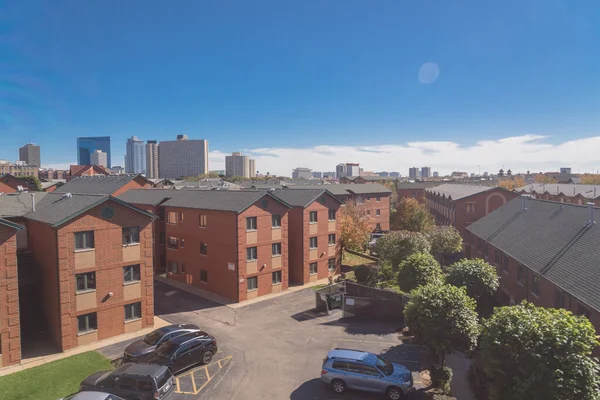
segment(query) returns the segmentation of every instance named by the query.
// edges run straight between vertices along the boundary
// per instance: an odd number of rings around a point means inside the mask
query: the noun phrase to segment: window
[[[172,273],[173,274],[178,274],[179,272],[178,263],[174,261],[170,261],[168,265],[168,272]]]
[[[502,271],[507,274],[508,274],[509,270],[509,258],[506,254],[502,253],[501,252],[502,258]]]
[[[314,263],[310,263],[309,268],[309,273],[312,274],[317,274],[318,270],[318,266],[317,262],[312,262]]]
[[[159,211],[159,221],[164,221],[165,219],[165,209],[163,208],[162,207]]]
[[[527,273],[526,267],[524,265],[520,265],[518,266],[517,277],[517,281],[520,285],[524,285]]]
[[[140,238],[139,231],[139,227],[126,227],[122,228],[122,244],[125,245],[139,243]]]
[[[316,237],[311,237],[309,240],[309,247],[312,249],[316,249],[318,246],[318,238]]]
[[[329,234],[328,237],[328,244],[331,245],[335,245],[336,243],[336,235],[334,234]]]
[[[381,201],[381,196],[379,195],[376,196],[376,201],[379,202]]]
[[[95,272],[88,272],[90,273],[76,274],[76,291],[95,290],[96,288],[96,279]]]
[[[75,250],[91,249],[95,248],[94,247],[94,231],[86,231],[84,232],[75,232]]]
[[[167,223],[173,224],[177,224],[177,212],[169,212],[167,216]]]
[[[381,225],[380,223],[376,223],[376,228],[374,228],[378,231],[381,231]]]
[[[475,213],[476,211],[476,203],[466,203],[466,213]]]
[[[534,295],[539,296],[539,281],[540,279],[538,275],[534,275],[532,278],[531,293]]]
[[[97,330],[97,313],[91,313],[83,315],[77,317],[78,321],[78,332],[81,333]]]
[[[206,227],[207,225],[207,215],[202,214],[200,215],[199,216],[199,226],[202,227]]]
[[[368,194],[366,197],[367,202],[368,201],[370,201],[370,197]]]
[[[200,254],[203,255],[207,255],[207,244],[205,243],[201,243],[200,246]]]
[[[141,318],[141,304],[142,303],[138,302],[137,303],[129,304],[124,306],[125,316],[125,320],[133,320]]]
[[[201,269],[200,272],[200,281],[206,283],[208,282],[208,274],[207,270]]]
[[[247,253],[247,261],[253,261],[257,260],[257,247],[250,247],[246,249]]]
[[[335,221],[336,219],[336,210],[330,210],[332,209],[328,210],[328,220],[331,221]]]
[[[272,227],[274,228],[281,227],[281,216],[279,215],[272,215]]]
[[[179,214],[179,220],[180,222],[184,220],[184,214],[185,213],[181,212]]]
[[[349,371],[348,362],[336,361],[334,361],[332,365],[333,368],[337,370],[345,371]]]
[[[376,212],[376,216],[380,216],[381,215],[380,210],[381,209],[377,209]]]
[[[257,290],[258,286],[258,281],[256,275],[255,277],[251,277],[247,278],[247,291],[250,291]]]
[[[248,231],[257,230],[257,217],[247,217],[246,220],[246,228]]]
[[[565,308],[565,303],[566,295],[565,291],[562,290],[558,288],[556,288],[555,299],[555,307],[558,308]]]
[[[279,284],[282,282],[282,271],[276,271],[272,272],[272,285]]]
[[[165,245],[166,243],[166,233],[164,232],[160,232],[159,237],[159,241],[160,245]]]
[[[367,215],[370,215],[371,214],[371,210],[367,210]]]
[[[273,243],[272,246],[272,255],[275,256],[281,255],[281,251],[282,247],[281,248],[281,243]]]
[[[178,249],[178,239],[175,237],[169,237],[168,246],[168,248],[173,249]]]
[[[335,258],[330,258],[328,261],[328,270],[330,271],[334,271],[336,268],[336,262]]]
[[[310,211],[309,214],[310,223],[316,223],[318,219],[317,218],[317,211]]]
[[[133,282],[140,281],[140,265],[130,265],[132,266],[127,266],[123,267],[124,277],[124,282]]]
[[[181,238],[180,241],[180,247],[183,248],[184,248],[184,238]]]

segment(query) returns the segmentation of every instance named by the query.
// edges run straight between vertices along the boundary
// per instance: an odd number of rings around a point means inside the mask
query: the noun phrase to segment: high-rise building
[[[323,178],[336,178],[336,172],[334,171],[326,171],[328,172],[323,172],[322,175]]]
[[[111,166],[111,154],[110,137],[107,136],[103,137],[83,137],[77,138],[77,147],[78,165],[91,165],[91,154],[96,150],[101,150],[107,154],[107,167],[110,168]]]
[[[146,151],[145,147],[144,142],[137,137],[133,136],[127,140],[126,145],[125,167],[126,173],[144,174],[146,170]]]
[[[358,163],[341,163],[336,166],[336,176],[338,179],[344,177],[353,177],[360,176],[361,169]]]
[[[159,144],[159,178],[177,179],[181,177],[202,175],[208,173],[208,140],[188,140],[188,135],[177,135],[177,140],[171,141],[161,141]]]
[[[409,169],[409,179],[414,180],[418,178],[419,169],[416,167],[412,167],[410,168]]]
[[[310,169],[308,168],[299,167],[295,169],[294,169],[292,174],[292,178],[295,179],[309,179],[312,177],[312,173]]]
[[[19,149],[19,161],[23,161],[31,166],[35,166],[40,167],[41,165],[40,150],[40,146],[30,143],[28,143]]]
[[[390,172],[390,175],[389,176],[393,178],[399,178],[401,176],[399,172]]]
[[[421,178],[427,178],[431,177],[431,168],[429,167],[422,167],[421,170]]]
[[[345,164],[341,163],[343,164],[338,164],[336,167],[336,176],[338,179],[344,177],[345,175]]]
[[[569,167],[561,167],[560,170],[560,174],[571,174],[571,170],[573,170]]]
[[[251,159],[247,156],[243,156],[241,152],[233,152],[231,156],[226,156],[225,171],[226,177],[240,176],[242,177],[251,178],[256,176],[256,169],[255,160]]]
[[[314,178],[321,179],[323,177],[323,173],[318,171],[313,171],[312,173],[312,177]]]
[[[146,144],[146,177],[150,179],[155,179],[159,177],[158,166],[158,144],[156,140],[148,140]]]
[[[104,152],[100,150],[95,150],[90,156],[90,162],[92,165],[96,165],[101,166],[106,168],[107,166],[107,153]]]
[[[433,177],[436,178],[440,177],[439,176],[439,172],[438,171],[434,171],[433,173]]]

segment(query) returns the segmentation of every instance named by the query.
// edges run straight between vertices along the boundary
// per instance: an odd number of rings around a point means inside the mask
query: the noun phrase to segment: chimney
[[[32,205],[32,210],[33,212],[37,211],[35,209],[35,194],[32,193],[31,195]]]
[[[588,202],[587,204],[589,212],[589,219],[588,224],[591,225],[595,224],[594,215],[594,203],[592,202]]]

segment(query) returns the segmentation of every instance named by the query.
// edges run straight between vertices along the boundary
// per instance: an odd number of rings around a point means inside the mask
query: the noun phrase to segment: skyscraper
[[[411,167],[410,169],[409,167],[409,179],[413,180],[417,179],[419,170],[415,167]]]
[[[146,167],[146,154],[144,142],[137,137],[133,136],[127,140],[126,146],[126,150],[125,167],[126,173],[130,173],[141,174],[145,173]]]
[[[292,174],[292,178],[295,179],[309,179],[312,177],[312,173],[310,169],[302,167],[298,167],[293,170]]]
[[[336,166],[336,176],[338,179],[342,177],[350,177],[359,176],[360,174],[360,168],[359,163],[341,163]]]
[[[91,154],[90,158],[90,162],[91,164],[101,166],[106,168],[107,166],[107,154],[104,152],[100,150],[96,150]]]
[[[249,159],[249,170],[250,176],[248,177],[252,178],[256,177],[256,171],[257,173],[256,167],[256,163],[254,159]]]
[[[29,143],[19,149],[19,161],[23,161],[32,166],[36,166],[40,167],[41,165],[40,150],[40,146],[30,143]]]
[[[427,178],[431,177],[431,168],[429,167],[422,167],[421,170],[421,178]]]
[[[156,140],[148,140],[146,144],[146,177],[150,179],[155,179],[159,177],[158,168],[158,144]]]
[[[187,176],[196,176],[208,173],[208,141],[204,140],[188,140],[188,135],[177,135],[177,140],[171,141],[161,141],[159,144],[159,177],[163,178],[176,179]]]
[[[341,163],[343,164],[338,164],[336,167],[336,178],[341,178],[345,176],[345,164]]]
[[[239,176],[248,178],[255,177],[256,171],[255,160],[251,159],[247,156],[243,156],[241,152],[235,152],[230,156],[226,156],[225,175],[227,177]]]
[[[77,138],[77,145],[78,165],[91,165],[91,154],[96,150],[101,150],[107,154],[107,167],[110,168],[111,166],[111,154],[110,137],[104,136],[106,137],[83,137]]]

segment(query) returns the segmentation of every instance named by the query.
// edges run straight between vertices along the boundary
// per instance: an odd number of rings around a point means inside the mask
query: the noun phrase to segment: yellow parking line
[[[208,370],[208,366],[205,366],[205,372],[208,380],[210,381],[211,379],[211,377]]]
[[[181,392],[179,379],[176,379],[176,390],[177,392]]]
[[[217,361],[219,368],[220,370],[222,367],[220,361],[220,360]]]

